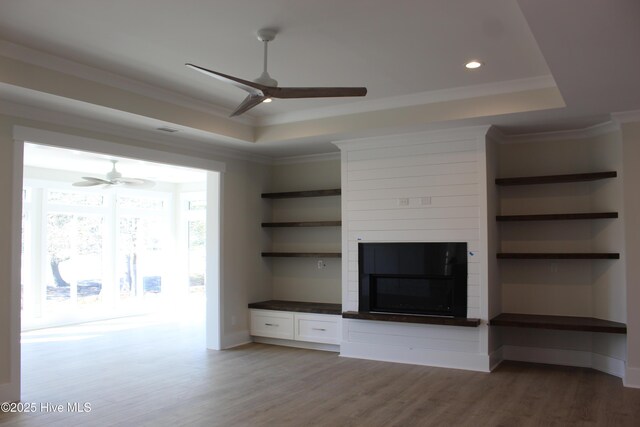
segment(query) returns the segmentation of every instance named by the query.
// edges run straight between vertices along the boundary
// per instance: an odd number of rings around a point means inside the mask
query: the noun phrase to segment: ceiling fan
[[[337,97],[365,96],[367,92],[367,87],[278,87],[278,82],[271,77],[267,70],[268,42],[273,41],[278,31],[271,29],[262,29],[257,32],[257,38],[264,43],[264,54],[263,71],[260,77],[253,81],[249,81],[214,71],[190,63],[184,64],[188,67],[224,82],[235,86],[250,93],[229,117],[237,116],[264,102],[271,102],[271,98],[304,98]]]
[[[155,185],[153,181],[144,179],[136,178],[123,177],[121,173],[116,170],[117,160],[111,160],[112,166],[112,170],[106,174],[105,179],[96,177],[82,177],[83,181],[79,181],[72,184],[73,186],[82,187],[88,187],[102,185],[106,187],[115,186],[121,186],[143,188],[149,188]]]

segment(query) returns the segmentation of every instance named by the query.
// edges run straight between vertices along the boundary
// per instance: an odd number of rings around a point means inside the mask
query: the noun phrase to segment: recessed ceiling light
[[[266,103],[271,103],[272,101],[272,99],[270,98],[266,98],[261,102]]]
[[[483,64],[483,63],[477,60],[472,60],[465,64],[465,67],[468,69],[476,69],[482,66]]]

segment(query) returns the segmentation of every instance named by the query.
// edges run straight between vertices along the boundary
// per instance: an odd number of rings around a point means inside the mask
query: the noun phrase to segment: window
[[[206,259],[206,194],[203,192],[183,193],[183,211],[182,213],[186,231],[187,260],[188,276],[187,289],[190,294],[205,293]]]
[[[118,226],[118,236],[117,245],[119,249],[118,253],[119,277],[118,281],[120,298],[126,300],[137,296],[152,297],[161,293],[166,267],[163,257],[163,238],[165,231],[163,218],[151,217],[120,216]]]
[[[91,304],[100,302],[102,298],[103,276],[102,272],[103,258],[103,248],[104,220],[102,216],[94,215],[82,215],[62,213],[49,213],[47,217],[46,233],[47,247],[47,256],[45,261],[49,266],[46,278],[46,300],[49,304],[48,308],[52,309],[51,304],[64,303]]]
[[[47,199],[48,203],[72,206],[101,207],[104,203],[104,196],[98,194],[56,190],[49,190]]]
[[[149,209],[155,209],[153,210],[163,209],[165,205],[164,199],[159,198],[139,196],[117,196],[117,204],[119,208]]]

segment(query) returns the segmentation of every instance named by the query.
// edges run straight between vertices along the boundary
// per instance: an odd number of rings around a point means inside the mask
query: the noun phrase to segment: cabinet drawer
[[[251,335],[284,339],[294,339],[293,320],[293,313],[268,310],[251,310]]]
[[[326,315],[308,315],[295,313],[295,339],[301,341],[315,342],[320,343],[335,344],[339,344],[339,322],[340,316]]]

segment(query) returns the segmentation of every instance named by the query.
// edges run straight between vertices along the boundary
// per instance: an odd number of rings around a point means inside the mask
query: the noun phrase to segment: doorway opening
[[[22,331],[127,316],[180,310],[186,313],[205,310],[205,292],[207,256],[207,171],[168,165],[110,155],[25,143],[24,147],[22,239]]]

